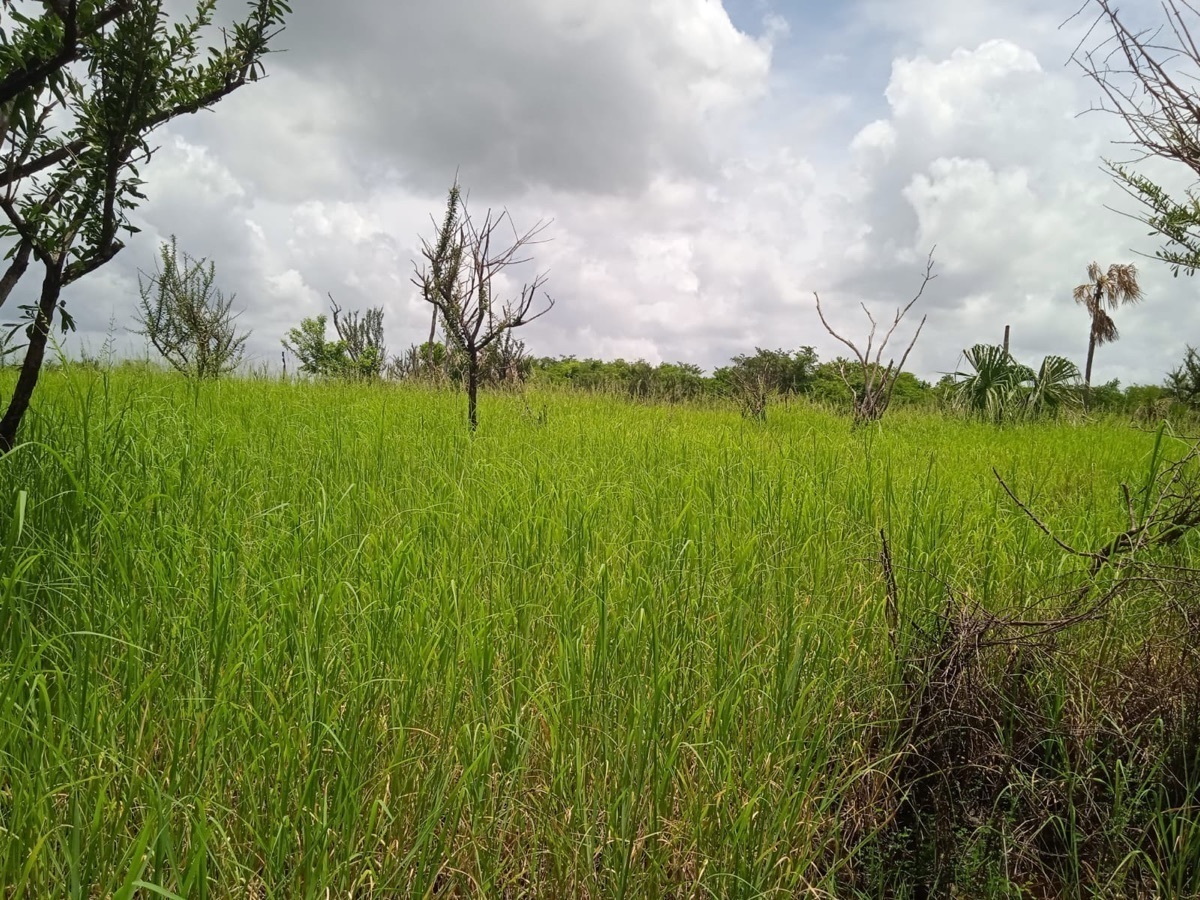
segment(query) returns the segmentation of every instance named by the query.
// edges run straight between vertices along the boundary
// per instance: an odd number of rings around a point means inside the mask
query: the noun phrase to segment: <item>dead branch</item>
[[[819,319],[828,333],[851,351],[858,363],[863,381],[861,393],[854,385],[843,363],[839,366],[839,373],[852,395],[855,425],[880,420],[889,406],[896,382],[923,328],[927,317],[923,316],[898,362],[891,358],[885,367],[882,362],[883,354],[901,323],[917,301],[921,298],[928,284],[937,277],[933,272],[935,247],[929,251],[921,283],[916,293],[904,306],[897,309],[891,324],[877,345],[875,342],[878,330],[877,321],[864,303],[860,304],[871,326],[863,349],[834,330],[825,317],[818,292],[814,294]]]
[[[1168,22],[1154,29],[1132,30],[1119,16],[1119,10],[1108,0],[1093,0],[1099,10],[1088,34],[1103,25],[1112,33],[1094,49],[1074,53],[1073,60],[1101,90],[1103,97],[1100,106],[1092,109],[1117,115],[1127,124],[1134,139],[1125,143],[1142,147],[1140,158],[1158,156],[1183,162],[1200,175],[1200,145],[1197,141],[1197,125],[1200,121],[1200,108],[1195,91],[1176,73],[1168,69],[1168,65],[1182,59],[1200,65],[1200,49],[1193,38],[1186,15],[1197,16],[1199,10],[1188,0],[1164,0],[1162,7]]]
[[[1058,537],[1013,491],[994,468],[993,473],[1008,496],[1029,519],[1061,549],[1070,554],[1090,561],[1089,575],[1094,578],[1104,566],[1122,564],[1138,553],[1150,548],[1168,546],[1178,542],[1190,531],[1200,526],[1200,475],[1196,464],[1200,457],[1200,442],[1192,445],[1183,457],[1170,465],[1143,489],[1154,497],[1142,516],[1138,516],[1129,487],[1122,482],[1120,488],[1130,523],[1129,528],[1116,535],[1103,546],[1093,551],[1079,550]]]

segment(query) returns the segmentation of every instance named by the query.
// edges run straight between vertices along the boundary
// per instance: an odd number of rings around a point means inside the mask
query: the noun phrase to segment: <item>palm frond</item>
[[[1111,309],[1116,309],[1123,305],[1133,304],[1141,300],[1143,296],[1137,277],[1137,270],[1134,264],[1112,264],[1105,275],[1103,296]]]
[[[1114,342],[1120,337],[1116,324],[1104,309],[1098,308],[1093,311],[1092,320],[1092,332],[1097,346]]]
[[[1062,406],[1075,401],[1079,398],[1077,387],[1081,376],[1077,365],[1069,359],[1055,355],[1045,357],[1033,381],[1033,386],[1027,401],[1029,410],[1035,414],[1053,412]]]
[[[1012,357],[1002,346],[978,344],[964,351],[964,356],[974,372],[956,372],[955,376],[959,379],[955,387],[956,402],[973,413],[994,418],[997,423],[1001,421],[1005,412],[1021,394],[1024,384],[1033,378],[1033,371],[1015,362]]]

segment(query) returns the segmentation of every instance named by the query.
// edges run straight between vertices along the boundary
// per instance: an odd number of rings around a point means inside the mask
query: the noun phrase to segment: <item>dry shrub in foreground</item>
[[[1014,502],[1065,551],[1086,561],[1085,567],[1053,591],[1005,612],[986,611],[948,587],[945,608],[926,622],[898,621],[897,594],[885,535],[882,559],[893,645],[897,650],[900,721],[893,738],[877,736],[875,777],[851,794],[843,812],[843,827],[858,850],[845,876],[846,888],[917,897],[986,896],[1061,897],[1083,888],[1091,896],[1200,896],[1200,571],[1181,562],[1179,544],[1200,522],[1200,451],[1196,446],[1170,466],[1154,463],[1142,491],[1121,488],[1131,525],[1096,551],[1082,551],[1061,540],[1006,486]],[[1153,459],[1160,459],[1161,431]]]

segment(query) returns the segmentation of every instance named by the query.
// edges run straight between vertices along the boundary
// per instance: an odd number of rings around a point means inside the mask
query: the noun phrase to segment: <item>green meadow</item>
[[[74,369],[45,372],[19,448],[0,462],[0,897],[906,897],[1195,896],[1200,889],[1200,759],[1166,711],[1130,724],[1134,671],[1153,681],[1187,669],[1159,613],[1153,589],[1117,597],[1101,618],[996,656],[1024,699],[983,738],[1012,755],[978,760],[1000,786],[960,817],[912,775],[919,668],[959,608],[1053,616],[1085,565],[1057,547],[1003,492],[993,468],[1065,543],[1096,548],[1129,524],[1121,482],[1137,492],[1158,460],[1182,456],[1186,442],[1123,422],[991,424],[903,410],[855,432],[846,418],[800,402],[773,408],[763,425],[718,404],[669,406],[569,393],[486,393],[478,433],[469,434],[461,395],[393,385],[233,380],[196,385],[164,373]],[[887,535],[896,587],[890,602],[879,533]],[[1172,566],[1195,563],[1191,538],[1170,549]],[[993,687],[965,679],[960,688],[991,698]]]

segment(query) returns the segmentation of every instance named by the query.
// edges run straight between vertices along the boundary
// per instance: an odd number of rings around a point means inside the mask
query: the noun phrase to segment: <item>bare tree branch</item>
[[[548,276],[538,273],[513,298],[499,302],[495,295],[497,278],[510,269],[533,261],[526,251],[545,240],[541,237],[550,223],[541,219],[523,233],[517,229],[507,209],[497,213],[489,209],[480,221],[472,217],[459,184],[455,183],[449,193],[446,213],[435,241],[422,239],[422,253],[425,263],[416,270],[412,280],[442,319],[449,345],[467,359],[468,417],[472,431],[477,427],[477,392],[483,352],[505,334],[536,320],[553,308],[555,301],[542,290]],[[545,306],[534,313],[533,308],[540,291],[545,298]]]
[[[885,367],[882,362],[883,356],[897,329],[914,305],[922,296],[929,282],[938,277],[933,273],[935,248],[931,249],[927,258],[922,281],[916,293],[903,307],[897,309],[892,322],[877,345],[875,342],[879,326],[874,316],[865,304],[860,304],[870,324],[864,349],[834,330],[825,317],[819,294],[814,294],[819,319],[828,333],[851,351],[858,363],[863,383],[861,391],[856,388],[843,363],[839,367],[839,373],[853,397],[854,420],[856,425],[879,420],[885,413],[890,403],[896,382],[926,322],[924,315],[897,363],[892,358]]]

